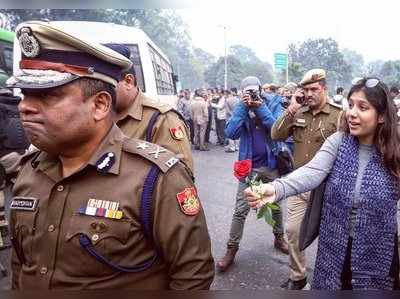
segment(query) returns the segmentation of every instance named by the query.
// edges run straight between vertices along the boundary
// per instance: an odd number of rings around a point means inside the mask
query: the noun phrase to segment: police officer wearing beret
[[[13,246],[12,265],[12,288],[17,289],[97,289],[102,288],[163,290],[208,289],[214,276],[214,266],[205,216],[189,171],[171,152],[158,145],[126,137],[112,121],[115,102],[115,87],[121,70],[129,68],[132,62],[106,47],[83,40],[64,32],[62,28],[51,23],[27,22],[18,26],[17,35],[22,52],[21,69],[8,82],[11,87],[22,89],[24,97],[19,106],[22,123],[28,138],[39,150],[31,152],[22,158],[22,165],[13,190],[10,225]]]
[[[337,131],[341,114],[342,113],[341,106],[334,104],[328,102],[328,92],[326,84],[326,72],[322,69],[312,69],[305,74],[300,84],[301,88],[297,89],[292,96],[290,104],[281,117],[273,125],[271,133],[272,139],[281,140],[285,140],[292,136],[294,141],[294,165],[296,169],[310,161],[326,139],[330,135]],[[290,271],[289,278],[281,287],[285,289],[295,290],[302,289],[307,285],[305,252],[299,250],[299,233],[301,222],[304,216],[309,198],[309,192],[297,196],[287,202],[288,216],[286,231],[288,239],[290,262]]]
[[[144,95],[137,85],[134,68],[132,67],[123,72],[116,88],[117,100],[116,104],[117,122],[118,127],[129,137],[141,139],[158,144],[175,153],[180,160],[184,163],[193,171],[193,160],[189,138],[190,134],[186,124],[182,116],[169,105],[150,98]],[[131,55],[129,48],[121,44],[104,44],[129,59]]]

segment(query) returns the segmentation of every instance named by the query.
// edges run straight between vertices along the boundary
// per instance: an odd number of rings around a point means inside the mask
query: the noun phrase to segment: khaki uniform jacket
[[[131,138],[146,139],[146,131],[152,116],[156,111],[160,111],[161,113],[157,119],[153,129],[151,142],[162,146],[176,154],[179,159],[183,162],[193,171],[193,159],[191,151],[190,138],[189,130],[184,122],[172,109],[172,107],[166,104],[162,104],[147,97],[139,90],[139,92],[128,112],[127,116],[122,119],[117,121],[117,124],[121,129],[125,135]],[[180,135],[174,133],[177,129]]]
[[[207,101],[200,97],[195,97],[191,102],[191,117],[194,123],[200,125],[206,124],[208,121],[208,106]]]
[[[177,194],[193,187],[193,181],[184,165],[176,161],[174,154],[161,148],[158,159],[154,153],[159,146],[134,139],[129,139],[114,125],[88,164],[75,173],[63,179],[59,160],[44,152],[29,156],[22,160],[23,165],[15,184],[12,206],[30,199],[37,201],[37,206],[32,210],[11,209],[11,232],[13,239],[12,269],[13,273],[12,285],[14,289],[98,289],[102,288],[154,290],[171,289],[208,289],[214,277],[214,267],[209,236],[204,213],[201,204],[197,214],[190,216],[184,213],[177,199]],[[137,273],[119,272],[97,260],[81,247],[79,241],[80,233],[88,236],[97,252],[118,266],[131,267],[142,263],[155,255],[155,246],[146,239],[140,221],[141,196],[145,179],[154,163],[161,169],[153,194],[153,238],[163,257],[148,270]],[[122,212],[122,217],[118,219],[83,214],[81,209],[89,206],[89,200],[102,203],[102,207],[118,205],[118,210]],[[109,169],[100,171],[96,165],[102,165],[102,156],[114,153],[115,161]]]
[[[294,143],[294,167],[297,168],[302,166],[311,160],[324,142],[330,135],[337,131],[339,124],[339,120],[342,110],[340,106],[332,103],[327,103],[320,112],[315,115],[311,112],[308,106],[302,107],[298,112],[293,119],[285,112],[282,115],[274,124],[272,128],[271,135],[272,139],[279,140],[285,140],[291,136],[293,137]]]

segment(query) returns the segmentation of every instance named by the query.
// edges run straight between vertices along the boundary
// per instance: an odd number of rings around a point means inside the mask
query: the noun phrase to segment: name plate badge
[[[18,210],[35,211],[36,208],[38,203],[38,199],[37,198],[29,197],[13,197],[12,200],[10,208],[14,210]]]

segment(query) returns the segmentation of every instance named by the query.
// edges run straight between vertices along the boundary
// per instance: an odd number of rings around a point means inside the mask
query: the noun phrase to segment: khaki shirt
[[[206,100],[201,97],[195,97],[191,102],[190,106],[191,108],[191,117],[195,125],[196,124],[201,125],[209,123],[208,122],[208,105],[206,101]]]
[[[10,229],[14,242],[12,261],[13,278],[12,287],[18,289],[98,289],[102,288],[154,290],[169,289],[208,289],[214,277],[214,267],[209,236],[204,213],[200,203],[196,213],[190,216],[178,201],[178,194],[194,189],[193,181],[184,165],[176,161],[173,153],[162,149],[156,159],[154,152],[159,146],[139,140],[126,138],[118,128],[114,126],[85,167],[68,177],[62,178],[60,160],[42,151],[22,160],[23,165],[15,184],[12,206],[27,200],[36,200],[37,206],[33,209],[27,210],[12,208],[11,213]],[[96,251],[115,264],[125,267],[130,267],[143,263],[155,254],[155,247],[144,235],[140,220],[141,196],[145,179],[154,163],[162,170],[154,187],[152,212],[153,238],[163,257],[149,269],[138,273],[119,272],[95,259],[79,243],[80,233],[89,237]],[[93,200],[119,211],[120,217],[107,218],[103,216],[92,216],[87,211],[83,213]],[[104,167],[104,156],[114,152],[115,160],[111,168],[100,171],[99,166]],[[191,199],[198,203],[197,196],[192,195]]]
[[[184,122],[172,109],[172,107],[166,104],[161,104],[147,97],[139,90],[139,92],[128,112],[127,116],[116,122],[126,136],[133,138],[142,139],[146,139],[146,133],[151,117],[157,110],[161,112],[161,115],[159,115],[153,129],[151,142],[162,146],[175,153],[179,159],[183,162],[193,171],[193,160],[190,142],[190,134],[188,129]]]
[[[332,103],[327,103],[320,112],[314,115],[311,111],[308,106],[302,107],[298,112],[293,119],[285,112],[274,124],[272,128],[271,135],[272,139],[279,140],[285,140],[291,136],[293,137],[294,143],[294,167],[297,168],[305,164],[311,160],[324,142],[330,135],[337,131],[342,110],[340,106]]]

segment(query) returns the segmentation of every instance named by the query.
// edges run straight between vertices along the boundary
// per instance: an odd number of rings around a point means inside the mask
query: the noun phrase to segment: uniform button
[[[312,141],[307,141],[308,144],[312,143],[310,142]]]
[[[51,232],[53,232],[55,230],[55,226],[53,225],[49,225],[48,227],[48,231]]]
[[[57,188],[57,191],[62,192],[64,189],[63,185],[59,185]]]
[[[310,155],[308,154],[304,155],[307,157]]]
[[[351,282],[353,284],[356,282],[355,279],[352,279]]]
[[[48,271],[47,267],[43,266],[42,268],[41,266],[40,273],[40,274],[45,275]]]
[[[99,235],[98,234],[94,234],[92,237],[92,241],[97,241],[99,239]]]

